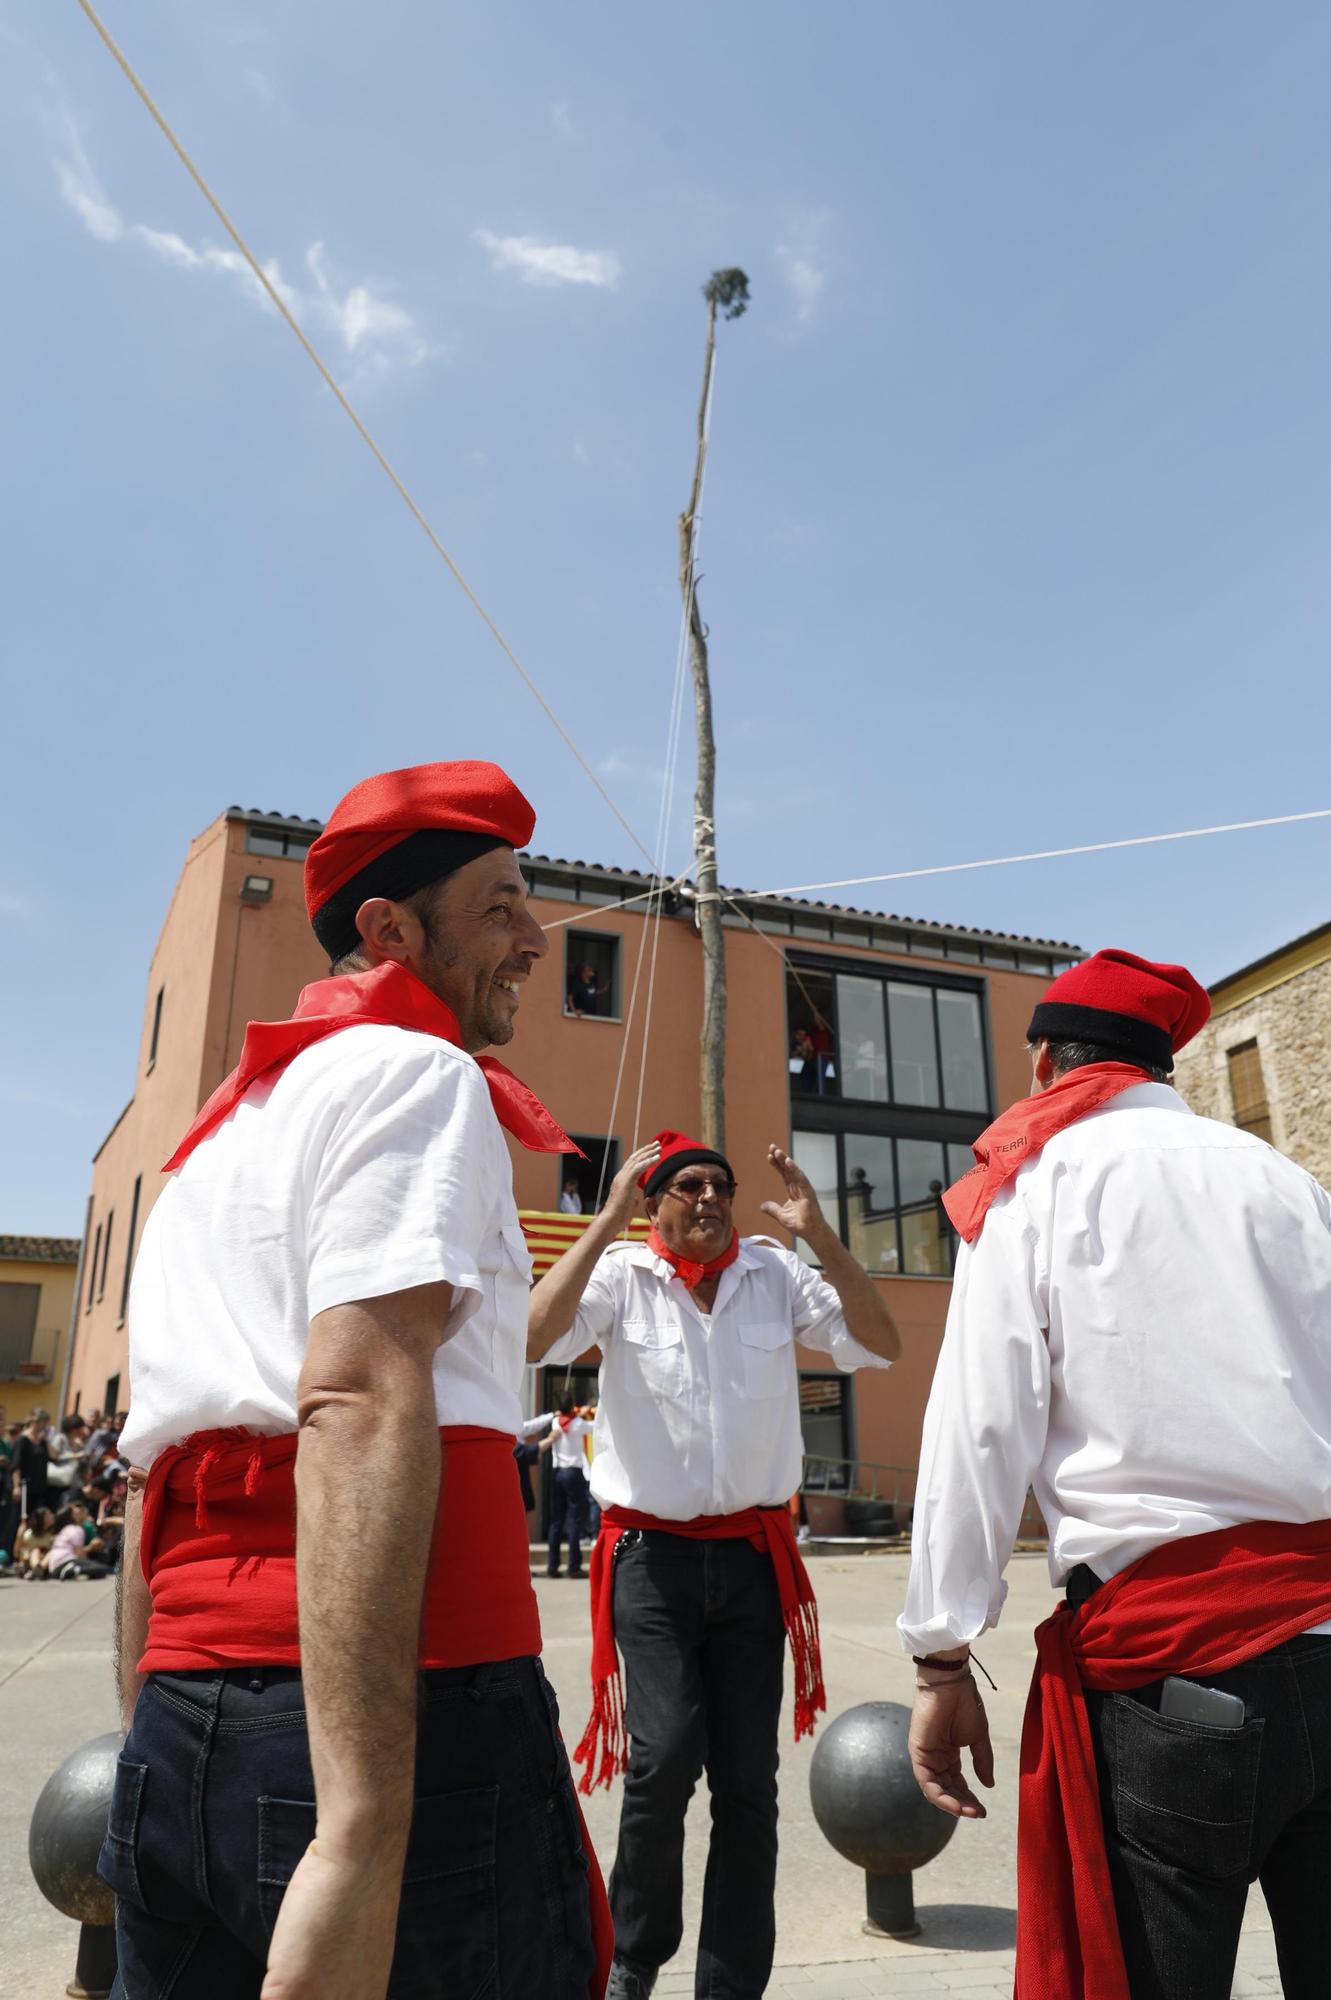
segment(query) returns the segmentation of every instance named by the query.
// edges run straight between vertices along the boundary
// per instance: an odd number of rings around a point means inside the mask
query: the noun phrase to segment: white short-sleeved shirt
[[[917,1655],[972,1639],[997,1621],[1006,1586],[1001,1582],[1030,1484],[1048,1526],[1051,1579],[1058,1584],[1080,1563],[1107,1579],[1163,1543],[1255,1521],[1302,1523],[1331,1517],[1331,1199],[1307,1173],[1252,1134],[1193,1115],[1172,1087],[1141,1083],[1056,1135],[996,1198],[974,1243],[960,1249],[947,1327],[926,1415],[902,1641]]]
[[[835,1289],[796,1255],[768,1238],[743,1238],[737,1260],[720,1274],[712,1312],[704,1314],[670,1265],[641,1243],[615,1242],[597,1261],[572,1327],[546,1354],[546,1364],[566,1363],[593,1346],[602,1352],[590,1486],[597,1501],[677,1521],[787,1502],[800,1484],[802,1456],[795,1340],[830,1357],[841,1371],[890,1365],[852,1338]]]
[[[193,1431],[229,1425],[275,1434],[297,1427],[297,1386],[312,1317],[330,1307],[440,1281],[455,1289],[448,1336],[435,1358],[434,1377],[439,1425],[478,1425],[516,1434],[520,1428],[530,1264],[513,1197],[511,1164],[483,1074],[467,1053],[433,1036],[368,1023],[340,1031],[300,1053],[274,1081],[256,1083],[230,1116],[190,1154],[152,1209],[136,1261],[129,1304],[130,1413],[120,1450],[140,1466]]]

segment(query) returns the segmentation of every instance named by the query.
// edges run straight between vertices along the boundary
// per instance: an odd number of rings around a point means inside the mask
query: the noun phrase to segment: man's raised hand
[[[761,1211],[793,1235],[808,1239],[824,1221],[818,1198],[808,1177],[789,1155],[773,1143],[768,1149],[768,1161],[784,1180],[786,1198],[783,1202],[767,1201],[761,1203]]]
[[[602,1213],[620,1227],[626,1226],[637,1211],[639,1191],[637,1184],[639,1178],[657,1164],[661,1155],[660,1143],[654,1140],[633,1152],[612,1180]]]

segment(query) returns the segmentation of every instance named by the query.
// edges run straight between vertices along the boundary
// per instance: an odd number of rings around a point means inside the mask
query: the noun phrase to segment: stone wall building
[[[1331,1186],[1331,923],[1327,923],[1212,985],[1213,1015],[1207,1027],[1179,1057],[1175,1082],[1197,1113],[1255,1131],[1314,1175],[1324,1186]]]

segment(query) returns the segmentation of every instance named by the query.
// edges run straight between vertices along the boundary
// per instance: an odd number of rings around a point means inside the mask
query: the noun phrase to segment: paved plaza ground
[[[1031,1630],[1052,1603],[1043,1556],[1018,1556],[1010,1571],[1011,1593],[1002,1628],[980,1648],[999,1690],[987,1697],[996,1744],[998,1781],[987,1822],[962,1824],[941,1856],[915,1878],[921,1935],[909,1943],[872,1939],[862,1934],[863,1878],[825,1843],[809,1807],[810,1743],[793,1746],[787,1716],[782,1739],[782,1815],[777,1962],[768,2000],[925,2000],[925,1996],[1010,1996],[1013,1942],[1016,1745],[1033,1652]],[[33,1802],[50,1772],[79,1743],[116,1725],[110,1667],[111,1585],[98,1583],[25,1585],[0,1580],[0,1733],[5,1769],[0,1805],[0,1979],[7,2000],[59,2000],[74,1963],[75,1927],[42,1901],[27,1871],[27,1828]],[[813,1572],[821,1608],[830,1713],[870,1700],[910,1701],[911,1674],[891,1627],[904,1587],[905,1557],[874,1554],[819,1559]],[[547,1668],[561,1696],[566,1737],[577,1738],[586,1715],[589,1647],[585,1582],[537,1581],[545,1632]],[[690,1815],[685,1946],[656,1989],[663,1999],[690,1994],[706,1837],[705,1793]],[[1266,1909],[1254,1890],[1234,1995],[1280,1993]],[[618,1790],[591,1799],[587,1817],[606,1866],[614,1850]]]

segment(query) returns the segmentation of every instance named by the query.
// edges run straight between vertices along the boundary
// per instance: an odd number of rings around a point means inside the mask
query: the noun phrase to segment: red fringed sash
[[[1112,1062],[1088,1065],[1066,1073],[1044,1090],[1019,1101],[1000,1114],[972,1144],[977,1164],[947,1189],[942,1198],[949,1219],[967,1244],[978,1236],[991,1203],[1022,1167],[1037,1157],[1047,1142],[1063,1129],[1096,1110],[1128,1087],[1152,1080],[1145,1071],[1129,1063]]]
[[[1074,1612],[1064,1604],[1036,1630],[1037,1660],[1023,1726],[1020,1763],[1016,2000],[1130,2000],[1107,1861],[1092,1736],[1081,1688],[1118,1692],[1174,1675],[1206,1679],[1255,1657],[1331,1617],[1331,1520],[1302,1525],[1257,1523],[1169,1542],[1118,1574]]]
[[[695,1540],[746,1539],[772,1561],[795,1672],[795,1740],[814,1729],[817,1712],[826,1710],[816,1598],[798,1549],[790,1516],[785,1507],[751,1508],[725,1516],[699,1516],[687,1521],[666,1520],[625,1508],[603,1508],[601,1530],[592,1552],[589,1577],[593,1631],[592,1671],[593,1705],[588,1724],[572,1757],[584,1767],[578,1787],[585,1795],[627,1769],[627,1740],[624,1722],[624,1695],[614,1631],[613,1602],[613,1565],[616,1545],[626,1529],[656,1530]]]
[[[727,1248],[715,1258],[705,1263],[689,1259],[671,1249],[653,1226],[649,1231],[646,1241],[648,1249],[670,1265],[690,1293],[705,1279],[717,1275],[736,1261],[741,1246],[738,1232],[733,1233]]]

